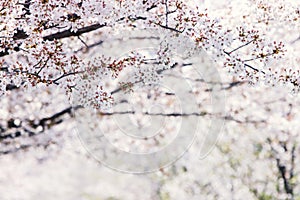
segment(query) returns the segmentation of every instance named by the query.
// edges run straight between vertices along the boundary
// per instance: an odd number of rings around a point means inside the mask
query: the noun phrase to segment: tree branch
[[[55,39],[61,39],[73,36],[79,36],[85,33],[87,33],[98,29],[104,27],[108,25],[105,23],[103,24],[95,24],[85,27],[78,29],[77,32],[74,32],[70,29],[60,32],[43,37],[44,40],[48,40],[51,41]]]
[[[29,136],[33,136],[37,135],[45,130],[48,125],[49,124],[53,125],[58,124],[61,122],[61,117],[67,114],[72,115],[73,110],[76,110],[82,107],[80,106],[77,106],[73,107],[69,107],[57,113],[56,113],[49,117],[45,117],[39,120],[36,120],[39,122],[35,123],[31,120],[29,120],[29,126],[31,126],[31,128],[35,129],[40,126],[42,127],[42,131],[38,132],[40,133],[36,133],[34,132],[29,130],[22,125],[22,121],[20,124],[19,129],[21,128],[22,129],[29,134],[27,135]],[[0,141],[6,139],[12,139],[17,138],[22,136],[23,135],[19,132],[21,131],[16,131],[16,132],[8,134],[0,134]],[[1,129],[1,133],[5,133],[7,130],[6,130],[2,127],[0,127]]]

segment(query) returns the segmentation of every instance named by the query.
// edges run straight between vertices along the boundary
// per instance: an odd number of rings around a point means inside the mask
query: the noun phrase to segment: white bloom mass
[[[225,0],[219,1],[199,0],[8,0],[0,2],[0,200],[59,199],[81,200],[104,199],[258,199],[300,199],[300,137],[299,133],[300,47],[300,0]],[[127,165],[125,157],[111,157],[117,152],[108,152],[95,145],[93,149],[115,165],[106,167],[85,145],[100,142],[117,147],[125,152],[139,155],[148,152],[156,152],[180,141],[185,142],[185,138],[180,134],[182,129],[187,130],[183,133],[192,139],[182,155],[176,155],[176,161],[166,166],[161,164],[182,149],[179,145],[159,160],[144,171],[149,173],[153,166],[161,166],[156,172],[140,175],[124,174],[108,168],[122,171],[118,166]],[[202,63],[194,63],[196,55],[204,56],[213,63],[207,73],[198,73]],[[206,156],[199,160],[199,153],[207,143],[213,144]],[[213,126],[215,121],[226,122],[222,128]],[[134,160],[139,166],[144,166],[146,159]],[[78,126],[84,127],[87,132],[75,133]],[[89,135],[101,129],[102,133],[93,138]],[[177,80],[170,85],[163,85],[165,80]],[[217,129],[218,135],[209,135],[211,129]],[[94,141],[83,141],[82,134],[86,136]],[[197,119],[197,127],[192,126],[193,119]],[[184,127],[184,121],[190,122]],[[85,109],[95,111],[89,113]]]

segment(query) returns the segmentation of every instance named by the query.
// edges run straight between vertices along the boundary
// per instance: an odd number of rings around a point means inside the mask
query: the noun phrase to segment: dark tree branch
[[[296,154],[295,156],[296,151],[295,153],[296,149],[296,145],[294,144],[291,151],[291,168],[289,174],[290,179],[293,179],[294,177],[295,163]]]
[[[56,84],[58,84],[58,82],[56,82],[64,78],[69,76],[78,74],[83,73],[83,71],[80,71],[76,72],[71,72],[63,74],[55,79],[50,81]]]
[[[77,32],[74,32],[70,29],[60,32],[48,35],[48,36],[43,37],[44,40],[47,40],[52,41],[56,39],[61,39],[73,36],[79,36],[85,33],[86,33],[97,30],[98,29],[106,26],[106,22],[105,24],[95,24],[85,27],[78,29]],[[18,33],[18,31],[14,36],[14,40],[25,39],[29,37],[28,35],[23,32]],[[5,51],[1,52],[0,53],[0,57],[2,57],[8,55],[9,55],[9,48],[6,48]],[[17,51],[19,51],[22,50],[16,47],[14,50]]]
[[[245,63],[244,65],[249,68],[257,72],[259,72],[263,74],[267,74],[263,71],[253,67],[250,65]]]
[[[293,195],[293,190],[289,182],[289,180],[287,176],[286,175],[286,166],[285,166],[281,164],[280,165],[280,161],[277,157],[276,161],[277,167],[281,176],[282,180],[283,178],[284,184],[284,188],[287,194],[289,194]]]
[[[27,135],[30,136],[34,136],[43,133],[43,132],[47,127],[49,124],[53,125],[61,123],[62,121],[61,117],[62,117],[67,114],[69,114],[71,117],[72,115],[73,110],[76,110],[82,107],[80,106],[76,106],[74,107],[69,107],[59,112],[52,115],[53,116],[43,118],[39,120],[38,119],[38,123],[34,123],[33,121],[28,120],[31,127],[31,128],[35,129],[40,126],[42,127],[42,131],[41,131],[38,133],[32,132],[34,131],[29,130],[21,125],[18,127],[16,128],[22,129],[29,134]],[[8,134],[5,134],[6,130],[2,127],[1,128],[1,133],[5,133],[4,134],[0,134],[0,141],[6,139],[12,139],[17,138],[22,136],[20,132],[20,131],[17,130],[16,132]]]
[[[291,183],[291,180],[293,176],[294,164],[295,154],[294,156],[295,150],[295,144],[293,147],[291,153],[292,153],[291,162],[292,166],[289,175],[290,175],[288,178],[288,174],[286,168],[286,166],[280,162],[282,161],[275,155],[278,153],[274,148],[273,146],[270,138],[268,138],[267,141],[269,144],[271,148],[273,155],[274,158],[275,156],[276,164],[280,176],[283,180],[284,184],[284,189],[286,193],[291,195],[293,200],[294,198],[294,194],[293,187]],[[287,147],[283,146],[281,146],[285,149]],[[284,150],[287,151],[287,150],[288,149]]]
[[[231,51],[226,53],[226,54],[230,54],[246,46],[250,44],[254,41],[256,40],[254,39],[252,40],[251,40],[248,42],[236,48]]]
[[[183,33],[185,29],[181,30],[176,30],[178,29],[174,28],[164,25],[156,23],[154,23],[154,24],[163,28],[169,30],[179,33]]]
[[[51,41],[55,39],[61,39],[73,36],[79,36],[85,33],[87,33],[98,29],[106,26],[107,24],[105,23],[103,24],[95,24],[85,27],[78,29],[77,32],[74,32],[70,29],[60,32],[43,37],[44,40],[48,40]]]
[[[186,117],[195,116],[197,117],[210,116],[214,117],[212,116],[218,117],[224,120],[229,121],[233,121],[240,124],[244,123],[245,124],[253,124],[266,123],[266,121],[264,120],[258,120],[258,121],[246,119],[244,120],[240,120],[236,119],[231,116],[218,116],[215,114],[209,113],[204,111],[202,112],[183,113],[151,113],[147,112],[139,113],[140,114],[148,116],[153,116],[172,117]],[[121,111],[117,112],[99,112],[99,114],[104,116],[119,115],[133,115],[138,114],[134,111]]]
[[[253,70],[254,71],[259,72],[265,74],[265,72],[254,67],[246,63],[244,63],[244,66],[249,68]],[[230,52],[228,52],[224,50],[223,51],[227,56],[231,57],[231,56]]]

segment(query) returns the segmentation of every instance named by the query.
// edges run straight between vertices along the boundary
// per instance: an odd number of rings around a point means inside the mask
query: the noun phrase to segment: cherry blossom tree
[[[299,59],[300,2],[283,0],[260,1],[256,0],[210,2],[206,1],[154,0],[56,0],[11,0],[0,2],[0,92],[1,96],[0,119],[0,158],[1,162],[0,189],[1,199],[34,199],[38,198],[79,199],[267,199],[300,199],[299,161],[300,155],[298,127],[299,114],[298,110],[299,100],[297,95],[300,86]],[[209,121],[221,120],[226,122],[216,145],[202,160],[198,156],[201,141],[196,141],[181,158],[170,166],[142,176],[117,173],[99,165],[80,143],[74,129],[80,124],[88,123],[90,129],[100,126],[107,133],[116,133],[114,119],[126,122],[126,118],[132,118],[136,126],[145,126],[150,120],[167,122],[158,138],[145,136],[139,142],[113,135],[106,135],[112,143],[125,151],[138,150],[143,152],[156,149],[175,140],[179,120],[196,118],[201,121],[200,132],[209,129]],[[186,113],[179,109],[181,104],[186,106],[190,102],[177,102],[178,93],[157,87],[165,77],[179,77],[186,79],[191,88],[186,89],[187,93],[193,94],[197,109],[189,106]],[[221,81],[208,81],[206,77],[198,77],[190,67],[195,64],[190,56],[205,50],[207,56],[216,64]],[[224,112],[216,112],[211,102],[212,92],[226,93]],[[161,105],[149,111],[143,108],[157,104]],[[86,108],[96,110],[96,113],[86,113]],[[78,121],[78,116],[83,116],[84,121]]]

